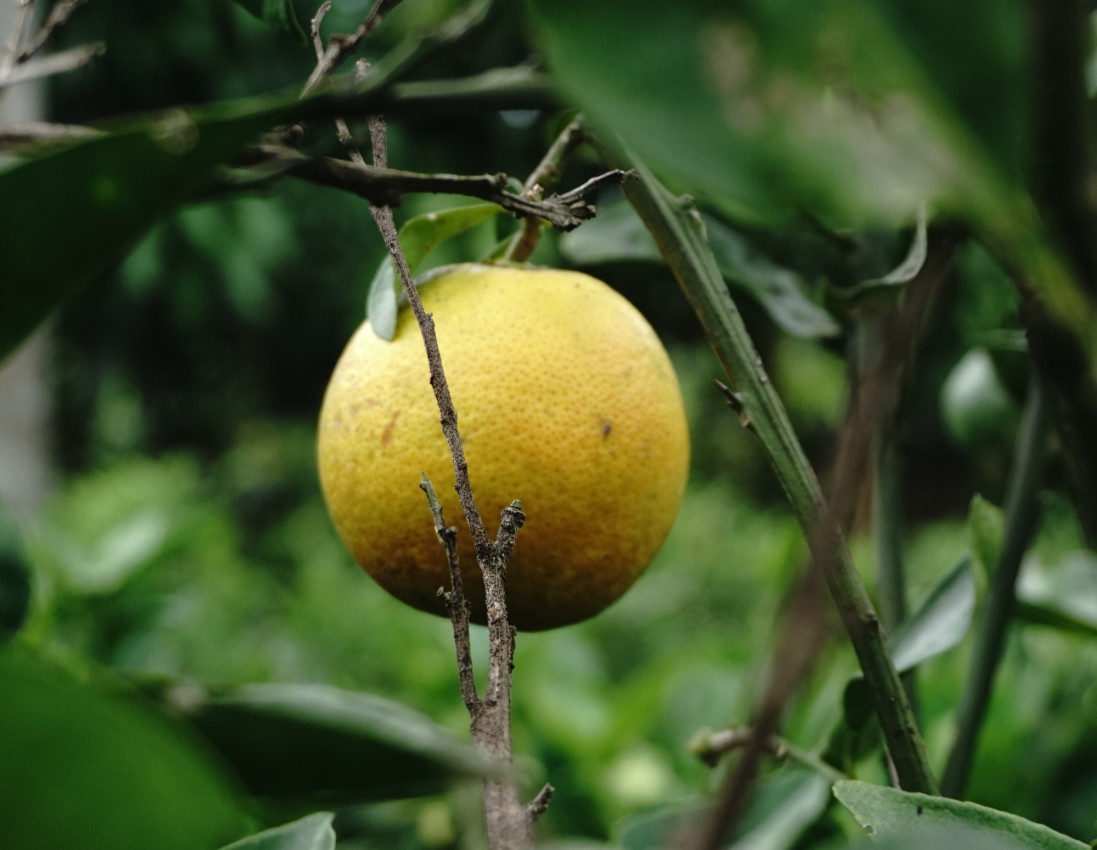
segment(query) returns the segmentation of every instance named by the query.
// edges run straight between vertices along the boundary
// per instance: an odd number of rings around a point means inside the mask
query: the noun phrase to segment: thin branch
[[[844,540],[839,523],[848,509],[841,503],[829,508],[816,478],[723,281],[692,208],[670,194],[639,162],[633,162],[642,179],[625,185],[625,193],[652,234],[704,326],[713,345],[731,380],[748,426],[759,439],[799,519],[819,570],[809,570],[804,582],[813,582],[812,573],[822,572],[868,681],[887,744],[904,789],[932,793],[937,791],[925,748],[875,613]],[[835,494],[852,493],[863,478],[871,436],[851,427],[843,429],[846,458],[840,452],[835,467]],[[954,247],[946,242],[939,247],[930,270],[939,276]],[[875,421],[851,410],[848,422]],[[599,145],[603,158],[614,159],[613,153]],[[759,719],[766,717],[765,702]]]
[[[0,87],[3,87],[18,62],[23,44],[29,39],[29,30],[33,19],[35,0],[17,0],[18,9],[15,22],[12,29],[11,39],[0,62]]]
[[[1047,395],[1040,379],[1034,374],[1030,379],[1029,393],[1007,493],[1003,547],[988,595],[985,618],[972,655],[970,671],[958,711],[956,736],[942,780],[942,791],[946,796],[959,797],[966,786],[994,680],[1004,649],[1007,632],[1015,601],[1015,587],[1023,556],[1035,532],[1039,513],[1039,494],[1043,471],[1050,411]]]
[[[541,218],[563,231],[571,230],[596,214],[595,207],[581,200],[564,202],[551,198],[540,202],[507,191],[507,176],[503,174],[466,176],[443,174],[421,174],[327,158],[310,158],[282,146],[261,145],[251,149],[240,162],[249,165],[261,164],[307,181],[356,194],[379,206],[398,205],[401,195],[413,192],[446,193],[470,196],[495,203],[516,214]],[[612,179],[626,179],[622,173]]]
[[[106,52],[106,45],[100,41],[54,54],[37,60],[27,61],[14,66],[4,77],[0,78],[0,85],[6,86],[20,84],[80,68]]]
[[[103,132],[94,128],[80,125],[68,125],[37,122],[17,125],[0,125],[0,152],[7,152],[42,145],[81,140],[98,135],[103,135]]]
[[[42,49],[45,45],[69,20],[76,11],[86,4],[89,0],[61,0],[52,7],[49,15],[32,40],[19,50],[16,56],[16,63],[25,62]]]
[[[317,65],[303,88],[302,95],[310,93],[324,79],[334,72],[376,27],[388,12],[399,4],[402,0],[377,0],[372,10],[350,36],[333,36],[326,51],[320,57]],[[318,31],[319,23],[314,26]]]
[[[693,737],[687,745],[691,752],[711,767],[716,766],[725,754],[740,749],[757,737],[755,730],[750,727],[733,727],[728,729],[712,732],[707,730]],[[772,735],[762,743],[764,751],[776,759],[795,761],[815,771],[832,783],[851,778],[821,759],[817,754],[803,749],[776,735]]]
[[[526,808],[531,822],[536,822],[547,810],[556,789],[550,784],[546,783],[534,798],[527,804]]]
[[[581,145],[584,139],[582,131],[582,115],[577,115],[561,132],[525,182],[522,194],[536,200],[542,198],[545,192],[558,182],[564,161]],[[529,259],[539,242],[541,225],[539,219],[534,217],[524,217],[520,228],[509,244],[503,258],[508,261],[520,263]]]

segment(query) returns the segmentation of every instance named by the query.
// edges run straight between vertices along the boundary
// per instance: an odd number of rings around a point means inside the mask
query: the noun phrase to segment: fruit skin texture
[[[621,596],[651,562],[673,524],[686,483],[689,454],[688,429],[678,384],[668,357],[651,327],[628,301],[600,281],[576,272],[462,265],[444,271],[420,290],[424,306],[433,315],[444,367],[455,406],[475,499],[489,533],[494,536],[502,509],[517,497],[527,517],[508,565],[506,590],[510,622],[522,631],[547,629],[588,619]],[[357,561],[383,588],[413,607],[445,616],[438,589],[450,585],[448,565],[419,486],[420,470],[428,474],[442,502],[447,523],[458,526],[461,571],[475,622],[485,622],[483,588],[472,543],[454,488],[453,464],[441,428],[423,343],[411,310],[403,309],[392,342],[381,340],[365,322],[349,342],[327,387],[319,422],[318,456],[321,486],[337,531]]]

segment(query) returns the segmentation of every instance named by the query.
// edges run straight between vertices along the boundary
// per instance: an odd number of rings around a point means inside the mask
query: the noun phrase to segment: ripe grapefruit
[[[523,630],[547,629],[588,619],[620,597],[653,560],[675,518],[686,483],[689,451],[687,424],[678,384],[667,354],[649,324],[627,300],[599,280],[574,272],[462,264],[442,271],[421,289],[424,307],[432,313],[478,507],[490,534],[494,534],[502,508],[519,498],[527,517],[508,566],[506,591],[511,623]],[[436,537],[419,480],[426,471],[443,503],[447,523],[458,526],[462,574],[475,622],[485,622],[483,589],[471,540],[455,493],[452,461],[441,429],[423,344],[411,310],[402,310],[393,341],[382,340],[364,322],[344,350],[327,387],[319,421],[318,458],[322,489],[336,529],[359,564],[385,589],[414,608],[445,615],[437,589],[450,586],[446,556]]]

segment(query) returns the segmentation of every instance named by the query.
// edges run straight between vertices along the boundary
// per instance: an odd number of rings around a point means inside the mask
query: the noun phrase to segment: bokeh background
[[[315,420],[326,380],[345,341],[363,317],[366,288],[384,252],[365,202],[345,194],[285,180],[259,194],[209,199],[158,223],[124,260],[68,301],[45,332],[41,388],[48,396],[49,493],[33,511],[17,511],[32,600],[19,639],[77,667],[81,658],[144,682],[161,677],[215,686],[258,682],[323,683],[405,702],[463,738],[468,722],[457,687],[450,625],[397,604],[360,572],[335,536],[320,497],[314,463]],[[708,793],[720,776],[687,750],[696,732],[747,721],[765,674],[783,596],[806,560],[802,535],[761,453],[713,385],[722,373],[674,279],[641,248],[619,197],[611,190],[598,199],[609,225],[543,238],[534,262],[585,269],[609,282],[643,310],[673,355],[689,413],[694,453],[689,489],[676,526],[648,574],[619,603],[587,624],[518,637],[514,692],[515,746],[531,792],[548,780],[559,790],[539,830],[546,839],[600,842],[619,838],[632,817]],[[1007,277],[977,243],[963,247],[926,334],[902,408],[903,534],[912,605],[918,603],[970,545],[968,510],[975,493],[1000,505],[1028,371],[1017,345],[1017,302]],[[63,46],[102,38],[110,50],[86,69],[56,78],[43,93],[49,118],[68,123],[98,122],[120,115],[297,87],[314,65],[311,48],[273,32],[234,4],[203,0],[174,5],[117,0],[83,8],[60,38]],[[1025,625],[1013,631],[968,796],[1089,840],[1097,794],[1097,659],[1092,635]],[[850,232],[838,249],[802,239],[769,244],[748,227],[730,232],[731,245],[751,251],[762,289],[733,281],[733,292],[810,457],[825,475],[857,358],[856,322],[836,309],[804,327],[786,314],[788,299],[823,310],[827,287],[881,276],[902,259],[913,236],[910,226]],[[527,175],[567,117],[548,111],[400,115],[390,121],[390,163],[410,170]],[[340,815],[341,848],[477,847],[475,790],[461,786],[426,798],[353,807]],[[1084,550],[1068,500],[1050,485],[1037,543],[1028,556],[1024,581],[1090,623],[1097,622],[1097,562]],[[417,72],[422,78],[447,78],[526,61],[533,53],[522,5],[498,3],[468,49],[443,53]],[[806,749],[823,744],[842,715],[841,694],[857,662],[836,640],[783,718],[782,735]],[[938,767],[950,743],[952,710],[966,675],[969,641],[925,665],[918,677],[924,731]],[[440,0],[408,0],[379,28],[366,52],[373,57],[443,20],[462,4]],[[515,224],[501,216],[436,249],[430,265],[486,256]],[[797,840],[806,848],[857,833],[848,814],[830,809]],[[867,494],[853,542],[857,561],[871,587],[874,561]],[[344,0],[330,12],[326,32],[350,29],[370,4]],[[410,195],[396,212],[398,221],[466,200]],[[600,168],[587,153],[570,162],[562,184],[573,186]],[[793,295],[765,294],[778,269],[793,276]],[[859,766],[862,779],[886,777],[875,756]],[[262,816],[271,824],[295,813],[284,805]],[[473,641],[482,659],[486,635],[477,627]]]

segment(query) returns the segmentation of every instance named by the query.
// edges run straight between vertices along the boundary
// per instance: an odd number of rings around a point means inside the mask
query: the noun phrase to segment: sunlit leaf
[[[1081,850],[1088,845],[1023,818],[972,803],[903,791],[856,781],[845,781],[834,784],[834,795],[854,816],[861,825],[872,830],[874,835],[884,838],[893,836],[902,837],[914,830],[930,829],[936,831],[938,839],[949,837],[947,833],[975,833],[995,838],[1005,848],[1031,848],[1035,850]]]
[[[220,846],[244,833],[247,825],[234,788],[198,739],[179,724],[171,724],[131,700],[112,697],[57,670],[13,646],[0,651],[0,831],[5,846],[27,850],[55,850],[68,847],[84,850],[190,850]]]
[[[220,850],[334,850],[336,843],[336,834],[332,826],[333,815],[327,811],[308,815],[296,821],[270,829],[228,845]]]
[[[412,275],[430,252],[441,243],[503,212],[503,208],[491,203],[482,203],[433,212],[414,217],[405,223],[399,232],[400,245]],[[390,340],[394,337],[402,288],[397,278],[392,260],[387,256],[378,267],[369,286],[367,297],[367,312],[372,330],[383,339]]]

